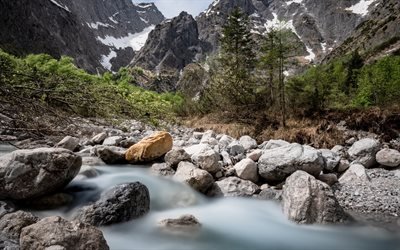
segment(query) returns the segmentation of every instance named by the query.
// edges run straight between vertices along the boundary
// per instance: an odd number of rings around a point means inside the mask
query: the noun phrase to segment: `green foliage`
[[[162,95],[133,86],[134,80],[127,68],[120,69],[118,73],[114,74],[107,72],[100,76],[89,74],[75,66],[72,59],[68,57],[62,57],[57,60],[46,54],[30,55],[25,58],[17,58],[4,52],[0,51],[0,102],[9,103],[21,109],[21,119],[26,116],[33,116],[51,112],[55,114],[62,112],[87,117],[116,118],[128,117],[138,119],[145,119],[155,123],[158,119],[173,120],[175,116],[173,111],[176,105],[180,105],[182,97],[172,94],[166,94]]]

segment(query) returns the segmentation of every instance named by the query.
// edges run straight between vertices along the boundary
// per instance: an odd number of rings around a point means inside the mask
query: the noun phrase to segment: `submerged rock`
[[[158,176],[172,176],[175,174],[175,170],[170,167],[165,163],[156,163],[151,166],[151,173]]]
[[[96,226],[109,225],[121,222],[123,222],[138,218],[149,212],[150,208],[150,198],[148,188],[139,182],[134,182],[136,183],[122,184],[114,187],[103,194],[98,201],[91,205],[83,207],[76,212],[75,219],[76,219],[88,224]]]
[[[158,226],[161,228],[165,231],[182,232],[195,231],[200,229],[201,228],[201,224],[198,220],[197,218],[192,215],[183,215],[175,219],[166,219],[159,221]]]
[[[291,220],[297,223],[304,224],[310,224],[317,223],[324,224],[348,222],[350,217],[347,215],[339,204],[331,188],[327,184],[317,180],[314,177],[303,171],[297,171],[287,179],[283,189],[282,201],[284,214]]]
[[[146,137],[136,144],[132,146],[127,150],[125,154],[125,158],[129,163],[133,164],[141,162],[146,162],[154,160],[162,156],[172,149],[173,144],[173,140],[170,134],[161,130],[160,132],[156,132],[150,136]]]
[[[108,250],[109,248],[105,239],[101,231],[93,226],[77,221],[70,222],[58,216],[54,216],[45,218],[34,224],[23,228],[20,237],[20,246],[21,250],[44,249],[66,249],[85,250],[89,249],[104,250]]]
[[[52,193],[66,186],[79,172],[82,161],[81,157],[66,149],[56,148],[40,148],[32,150],[18,150],[0,157],[0,199],[14,199],[16,200],[32,198]]]

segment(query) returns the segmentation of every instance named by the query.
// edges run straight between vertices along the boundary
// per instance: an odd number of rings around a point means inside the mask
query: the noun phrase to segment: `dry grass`
[[[197,117],[186,120],[185,125],[200,130],[213,130],[219,133],[224,133],[236,138],[245,135],[249,135],[257,139],[258,143],[272,139],[282,139],[290,142],[294,142],[311,145],[318,148],[330,148],[336,145],[344,143],[344,137],[341,131],[337,130],[334,124],[323,120],[299,119],[288,119],[286,128],[280,127],[276,127],[276,123],[272,124],[264,124],[260,130],[260,125],[252,124],[247,124],[232,122],[224,122],[221,114],[213,114],[202,117]]]

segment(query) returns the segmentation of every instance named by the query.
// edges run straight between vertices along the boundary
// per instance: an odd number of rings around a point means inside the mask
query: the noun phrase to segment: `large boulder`
[[[91,205],[83,207],[76,212],[75,219],[76,219],[85,223],[96,226],[108,225],[127,221],[138,218],[149,212],[150,206],[150,199],[149,192],[146,186],[139,182],[123,184],[116,186],[104,193],[98,201]]]
[[[162,156],[172,149],[173,144],[173,140],[171,135],[167,132],[159,131],[143,139],[138,143],[134,145],[127,150],[125,154],[125,158],[128,162],[133,164],[141,162],[146,162],[154,160]]]
[[[249,136],[242,136],[241,138],[240,136],[239,142],[244,148],[246,151],[257,148],[258,145],[256,140],[252,138]]]
[[[376,159],[378,163],[386,167],[390,167],[394,168],[400,166],[400,152],[396,150],[392,149],[388,149],[387,148],[380,150],[376,155]]]
[[[176,169],[176,168],[181,161],[190,161],[191,157],[184,149],[172,149],[171,151],[167,152],[167,153],[164,158],[167,165],[168,166],[173,168]]]
[[[215,182],[207,194],[208,196],[217,197],[223,196],[228,197],[250,197],[257,193],[260,189],[259,186],[250,181],[241,179],[237,177],[229,177],[222,180]]]
[[[251,181],[255,183],[258,182],[259,179],[258,170],[257,164],[252,160],[248,158],[246,158],[235,164],[234,168],[238,177],[239,177],[242,179]]]
[[[371,168],[377,164],[376,159],[376,154],[379,150],[380,148],[380,144],[377,140],[369,138],[365,138],[356,142],[350,147],[348,151],[348,156],[349,154],[351,161],[352,159],[354,163],[358,163],[363,165],[367,168]]]
[[[14,199],[16,200],[32,198],[52,193],[64,187],[79,173],[83,158],[66,149],[58,148],[39,148],[32,150],[18,150],[0,157],[0,199]]]
[[[337,201],[331,188],[327,184],[317,180],[314,177],[303,171],[296,171],[287,179],[283,189],[282,201],[284,214],[291,220],[300,224],[311,224],[316,223],[325,224],[347,222],[349,218]]]
[[[284,146],[290,145],[290,143],[286,141],[282,140],[269,140],[263,148],[265,150],[273,149],[276,148]]]
[[[93,226],[77,221],[70,222],[58,216],[54,216],[45,218],[34,224],[23,228],[20,237],[20,246],[21,250],[42,249],[67,249],[84,250],[89,249],[104,250],[108,250],[109,248],[105,239],[101,231]]]
[[[269,182],[280,182],[284,181],[286,177],[298,170],[302,170],[314,176],[318,176],[322,170],[324,165],[324,161],[319,151],[309,146],[303,146],[296,143],[283,146],[268,150],[265,150],[258,162],[259,174]]]
[[[182,182],[186,183],[193,188],[198,191],[202,193],[205,193],[213,183],[215,181],[214,180],[211,174],[204,170],[197,168],[196,166],[189,162],[180,162],[178,166],[177,170],[174,176],[175,179]]]

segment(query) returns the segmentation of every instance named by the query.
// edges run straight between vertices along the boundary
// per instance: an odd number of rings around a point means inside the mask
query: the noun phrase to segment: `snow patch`
[[[149,8],[153,6],[153,4],[151,3],[149,4],[141,4],[137,5],[138,7],[143,8]]]
[[[87,25],[93,29],[98,29],[99,27],[99,26],[111,28],[115,28],[115,27],[109,24],[104,23],[100,22],[95,22],[97,23],[87,23]]]
[[[344,9],[350,11],[352,11],[351,12],[359,15],[364,16],[368,14],[368,10],[371,4],[377,1],[375,0],[359,0],[361,1],[351,7]]]
[[[307,51],[309,54],[309,55],[305,57],[305,59],[311,62],[311,61],[315,60],[316,56],[312,49],[313,48],[311,48],[307,46],[306,47]]]
[[[214,0],[214,1],[205,13],[207,17],[211,14],[215,12],[214,11],[213,8],[217,6],[219,4],[220,0]]]
[[[323,53],[326,53],[327,47],[326,48],[327,44],[326,42],[322,43],[321,44],[321,45]]]
[[[106,69],[111,71],[112,65],[110,61],[111,61],[111,59],[115,58],[117,55],[115,51],[111,51],[108,55],[102,55],[102,57],[100,61],[100,62],[105,69],[106,67]]]
[[[138,33],[131,34],[131,33],[127,36],[118,38],[111,36],[107,36],[104,38],[98,37],[97,39],[104,44],[110,46],[112,46],[118,49],[123,49],[128,47],[132,47],[134,51],[137,51],[141,49],[144,45],[146,41],[149,34],[155,27],[153,24],[142,31]]]
[[[61,8],[69,12],[71,12],[67,6],[62,5],[54,0],[50,0],[52,3]]]
[[[286,3],[288,6],[294,3],[296,3],[300,4],[304,1],[302,0],[289,0],[291,1],[287,1]]]
[[[149,21],[141,17],[140,18],[141,20],[147,24],[149,23]]]
[[[273,17],[275,17],[271,20],[268,20],[264,25],[265,28],[267,33],[273,29],[288,29],[292,31],[300,40],[301,38],[297,32],[293,24],[293,20],[290,20],[286,22],[282,21],[281,22],[278,18],[278,16],[276,13],[272,13]]]

